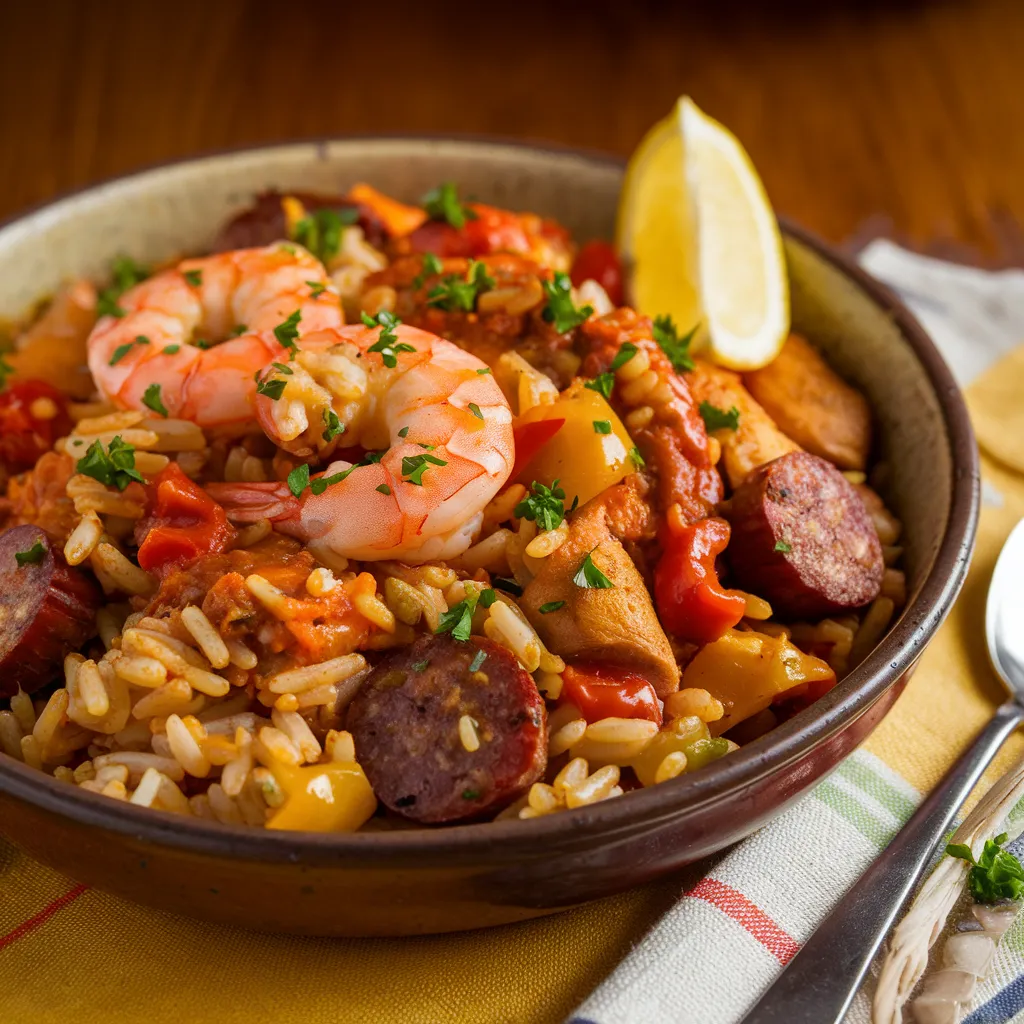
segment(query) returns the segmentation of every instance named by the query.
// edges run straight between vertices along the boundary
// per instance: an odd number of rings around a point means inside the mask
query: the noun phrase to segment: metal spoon
[[[851,888],[835,911],[821,924],[778,979],[749,1012],[742,1024],[838,1024],[845,1014],[872,961],[961,806],[1005,740],[1024,719],[1024,519],[1013,530],[1002,549],[989,587],[986,611],[986,637],[991,664],[1012,699],[1001,705],[983,730],[883,852]]]

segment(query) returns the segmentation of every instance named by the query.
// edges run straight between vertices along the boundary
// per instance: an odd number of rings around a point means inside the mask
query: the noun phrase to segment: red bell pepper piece
[[[728,591],[721,586],[715,568],[716,557],[726,548],[730,535],[730,526],[724,519],[709,518],[687,526],[667,527],[662,539],[664,551],[655,571],[655,601],[662,624],[676,636],[695,642],[704,643],[718,639],[739,622],[745,611],[745,600],[742,595]]]
[[[40,456],[52,449],[55,439],[70,432],[71,424],[64,395],[49,383],[38,380],[25,380],[14,383],[0,394],[0,462],[11,472],[19,472],[33,467]],[[52,416],[38,416],[39,411],[54,412]]]
[[[595,240],[586,243],[581,247],[572,265],[570,276],[573,285],[577,287],[590,278],[603,287],[614,306],[621,306],[623,301],[623,278],[621,262],[613,245],[608,242]]]
[[[566,422],[564,417],[553,417],[548,419],[538,420],[514,426],[513,432],[515,451],[515,463],[510,479],[515,480],[542,448],[550,441]]]
[[[190,562],[203,555],[222,552],[237,533],[227,519],[225,511],[198,485],[189,479],[175,462],[171,462],[154,480],[150,490],[151,515],[140,523],[136,534],[143,537],[138,550],[138,562],[143,569],[164,573],[174,567]]]
[[[563,673],[563,686],[559,701],[576,705],[588,723],[611,717],[649,720],[662,725],[662,711],[653,685],[639,674],[618,668],[592,665],[567,666]]]

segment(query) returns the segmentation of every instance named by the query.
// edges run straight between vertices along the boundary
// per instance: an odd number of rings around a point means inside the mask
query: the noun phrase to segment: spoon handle
[[[998,708],[995,715],[879,857],[870,866],[808,940],[782,974],[745,1017],[743,1024],[830,1024],[841,1021],[873,959],[917,881],[971,790],[1004,742],[1024,719],[1024,706],[1009,701]]]

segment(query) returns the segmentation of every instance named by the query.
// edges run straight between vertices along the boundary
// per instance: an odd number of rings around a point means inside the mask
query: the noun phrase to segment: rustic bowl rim
[[[945,424],[952,461],[952,490],[948,523],[930,572],[896,624],[859,667],[820,700],[762,738],[698,772],[606,802],[528,821],[485,822],[440,828],[361,833],[286,832],[230,825],[142,808],[74,788],[6,756],[0,757],[0,790],[40,810],[127,837],[217,857],[273,862],[327,862],[396,867],[405,862],[425,866],[424,855],[435,865],[465,858],[510,861],[526,855],[543,856],[549,842],[585,847],[598,838],[654,828],[664,820],[692,813],[795,762],[860,716],[912,666],[949,611],[965,579],[976,536],[980,497],[979,455],[963,396],[935,345],[902,300],[853,261],[809,231],[780,216],[781,230],[847,277],[891,318],[923,367]],[[553,143],[478,134],[422,134],[396,132],[307,138],[220,149],[152,164],[66,192],[32,206],[0,222],[0,230],[61,203],[152,174],[222,157],[251,156],[286,149],[317,149],[323,146],[389,140],[416,144],[444,142],[570,157],[622,171],[626,160],[605,152]]]

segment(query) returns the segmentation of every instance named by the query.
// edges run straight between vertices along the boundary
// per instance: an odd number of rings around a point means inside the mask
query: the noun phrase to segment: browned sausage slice
[[[545,771],[547,755],[545,707],[532,678],[509,651],[488,639],[474,637],[464,643],[445,636],[422,638],[409,647],[389,653],[370,676],[348,710],[348,726],[353,735],[358,759],[380,801],[397,813],[423,823],[451,822],[495,812],[522,795]],[[468,750],[459,726],[464,715],[472,719],[479,746]]]
[[[103,597],[94,581],[82,571],[68,565],[60,552],[52,548],[45,532],[37,526],[22,525],[0,534],[0,697],[9,697],[17,693],[19,685],[27,694],[36,691],[60,674],[64,657],[96,634],[95,617]],[[32,552],[37,541],[44,549],[38,560],[19,565],[15,553]]]
[[[859,607],[873,600],[879,592],[884,569],[880,544],[870,516],[856,490],[830,462],[805,452],[792,452],[753,470],[736,491],[724,511],[733,528],[727,555],[734,577],[742,587],[767,599],[777,613],[785,617],[816,617],[840,610]]]

